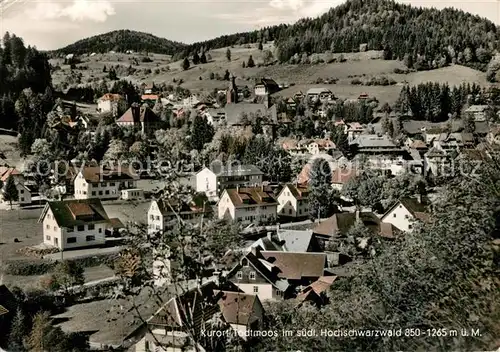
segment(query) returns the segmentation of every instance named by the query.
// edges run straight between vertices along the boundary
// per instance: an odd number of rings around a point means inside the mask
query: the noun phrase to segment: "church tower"
[[[228,90],[226,95],[227,99],[227,104],[233,103],[237,103],[238,101],[238,89],[235,82],[236,77],[232,74],[231,73],[230,82],[231,82]]]

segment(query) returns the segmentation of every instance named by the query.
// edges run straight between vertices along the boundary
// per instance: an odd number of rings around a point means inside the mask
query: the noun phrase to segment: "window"
[[[90,236],[86,236],[86,241],[93,241],[95,240],[95,236],[93,235],[88,235]]]
[[[21,197],[20,200],[20,202],[24,202],[24,197]]]
[[[106,195],[109,195],[110,193],[109,189],[108,191],[107,189],[105,192]]]
[[[50,241],[51,240],[51,236],[47,235],[46,236],[46,240]]]
[[[161,217],[157,216],[154,218],[159,221],[161,219],[159,218]]]
[[[20,194],[24,194],[24,190],[20,190]]]
[[[50,225],[48,223],[46,226],[46,229],[50,229]]]
[[[243,275],[241,271],[238,271],[236,275],[237,279],[240,280],[241,280]]]
[[[242,266],[248,267],[248,261],[245,257],[243,260],[242,258]]]
[[[411,224],[407,226],[409,227],[407,228],[412,229],[412,225]]]
[[[77,242],[77,238],[75,237],[69,237],[68,239],[67,237],[67,241],[68,245],[70,243],[75,243]]]
[[[103,195],[103,191],[99,191],[100,192],[98,193],[101,197]]]
[[[250,271],[249,277],[251,280],[255,280],[256,278],[256,273],[252,271],[251,273]]]
[[[74,228],[73,227],[70,227],[66,228],[66,230],[69,234],[70,233],[74,231]]]
[[[92,196],[95,196],[96,195],[96,191],[92,191]]]
[[[53,231],[57,231],[57,227],[55,225],[53,228]]]
[[[110,186],[115,186],[115,184],[116,183],[112,182],[111,181]]]
[[[102,228],[98,228],[98,232],[101,233],[102,233]]]
[[[283,292],[280,290],[276,290],[276,296],[281,297],[283,297]]]
[[[253,291],[254,293],[258,293],[259,291],[258,286],[253,286]]]
[[[393,215],[394,219],[396,217],[396,213],[394,213]]]
[[[289,209],[289,214],[292,214],[292,209]]]
[[[85,230],[85,226],[83,225],[78,225],[77,227],[77,231],[84,231]]]
[[[88,226],[88,230],[94,230],[95,229],[95,225],[93,224],[89,224]]]

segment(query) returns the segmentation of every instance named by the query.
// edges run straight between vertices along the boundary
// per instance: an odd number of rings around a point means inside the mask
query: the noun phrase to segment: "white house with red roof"
[[[98,106],[98,111],[102,113],[110,113],[114,115],[112,116],[117,116],[119,111],[125,111],[127,103],[123,96],[116,94],[108,93],[105,94],[97,100]]]

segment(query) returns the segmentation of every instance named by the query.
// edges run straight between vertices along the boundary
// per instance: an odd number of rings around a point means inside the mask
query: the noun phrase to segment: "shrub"
[[[354,85],[361,85],[362,83],[362,81],[358,78],[353,78],[355,79],[351,80],[351,84]]]

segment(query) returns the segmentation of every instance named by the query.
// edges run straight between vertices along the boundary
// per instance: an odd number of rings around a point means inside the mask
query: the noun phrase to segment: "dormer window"
[[[241,262],[242,266],[247,267],[249,266],[248,261],[249,260],[245,258],[241,260],[243,261]]]

